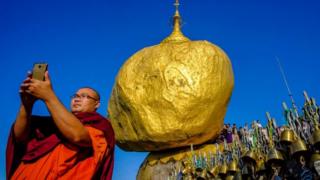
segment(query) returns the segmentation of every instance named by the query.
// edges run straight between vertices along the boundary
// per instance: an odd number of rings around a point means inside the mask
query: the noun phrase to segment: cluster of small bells
[[[268,179],[320,179],[320,135],[319,124],[320,106],[317,105],[314,98],[309,98],[306,92],[304,91],[305,103],[300,114],[294,103],[292,108],[288,109],[287,105],[283,102],[284,114],[287,124],[281,127],[277,127],[275,119],[270,117],[268,111],[267,114],[268,123],[266,127],[253,126],[250,130],[249,136],[242,136],[238,141],[234,139],[229,145],[224,138],[224,143],[215,143],[216,151],[207,153],[196,153],[193,146],[191,146],[191,155],[183,160],[178,167],[174,167],[168,179],[257,179],[261,180]]]

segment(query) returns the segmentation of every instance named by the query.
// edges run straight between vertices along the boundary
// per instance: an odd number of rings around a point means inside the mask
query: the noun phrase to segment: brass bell
[[[242,175],[240,171],[237,171],[235,175],[234,174],[234,179],[237,180],[242,180]]]
[[[197,177],[201,177],[201,176],[203,169],[199,167],[198,166],[195,170],[195,172],[194,172]]]
[[[217,166],[215,166],[209,171],[211,175],[215,177],[216,176],[218,175],[219,171],[219,167]]]
[[[246,164],[242,167],[241,172],[241,174],[244,176],[246,176],[250,174],[248,165]]]
[[[208,170],[204,169],[201,174],[200,177],[204,179],[207,179],[207,171]]]
[[[226,175],[227,173],[228,168],[225,162],[224,164],[220,166],[219,173],[219,175]]]
[[[257,169],[257,173],[263,172],[266,171],[266,167],[265,162],[264,160],[258,160],[257,163],[257,167],[256,165]]]
[[[293,130],[289,129],[285,129],[281,134],[280,142],[284,144],[290,145],[294,140],[294,134]]]
[[[267,169],[264,161],[258,161],[257,166],[257,173],[262,173],[266,171]]]
[[[228,172],[233,173],[237,172],[238,170],[238,164],[236,160],[234,160],[230,162],[228,166]]]
[[[201,180],[205,178],[200,177],[202,176],[203,169],[201,168],[196,168],[195,170],[195,174],[194,172],[195,177],[198,177],[196,178],[200,180],[201,178]]]
[[[182,174],[186,175],[192,172],[192,168],[189,166],[185,167],[182,171]]]
[[[203,169],[199,167],[198,166],[195,170],[197,171],[195,172],[202,172]]]
[[[290,146],[290,154],[293,155],[298,155],[307,151],[307,148],[305,143],[299,138],[297,140],[293,142]]]
[[[274,148],[273,148],[269,150],[267,157],[267,163],[270,164],[275,163],[277,164],[283,162],[284,159],[281,153],[281,152]]]
[[[244,164],[242,168],[241,169],[241,174],[244,179],[247,179],[252,175],[256,173],[255,169],[255,165],[251,164]]]
[[[316,128],[316,130],[315,130],[310,138],[310,141],[313,145],[319,149],[320,145],[320,129]]]
[[[310,159],[309,166],[311,168],[315,167],[314,166],[314,162],[319,161],[320,161],[320,156],[319,152],[316,152],[312,154]]]
[[[235,179],[234,175],[229,175],[224,179],[229,180],[234,180]]]
[[[256,163],[256,153],[254,151],[250,150],[248,151],[242,156],[242,160],[246,162],[252,162]]]
[[[207,177],[210,179],[213,179],[215,177],[208,169],[207,173]]]

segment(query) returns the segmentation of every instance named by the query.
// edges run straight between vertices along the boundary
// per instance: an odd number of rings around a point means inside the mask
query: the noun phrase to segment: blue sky
[[[173,0],[145,0],[133,1],[125,0],[121,1],[97,0],[90,1],[34,0],[0,0],[0,75],[2,80],[1,91],[2,106],[0,112],[0,117],[2,124],[0,135],[1,142],[0,147],[0,179],[5,179],[5,146],[10,127],[14,120],[20,103],[18,93],[19,85],[25,77],[27,71],[31,69],[34,62],[49,62],[49,71],[55,92],[63,103],[69,108],[70,96],[81,86],[92,86],[100,92],[102,97],[102,105],[98,112],[105,116],[114,80],[120,67],[132,54],[146,46],[157,44],[171,33],[171,18],[174,12]],[[259,1],[249,0],[231,0],[227,1],[209,0],[181,0],[180,13],[184,21],[182,29],[185,35],[193,40],[207,40],[221,47],[228,55],[232,62],[235,79],[235,87],[224,122],[237,123],[239,126],[258,118],[264,125],[266,121],[265,112],[269,111],[277,120],[278,124],[284,124],[281,105],[283,101],[290,103],[287,91],[282,79],[275,57],[278,56],[286,73],[291,90],[299,107],[303,101],[302,91],[306,90],[312,96],[320,101],[320,80],[318,71],[320,63],[320,2],[316,0],[263,0]],[[116,153],[114,176],[114,180],[121,180],[134,179],[139,167],[147,153],[127,152],[117,148]],[[34,107],[34,113],[44,115],[48,114],[45,106],[40,102]]]

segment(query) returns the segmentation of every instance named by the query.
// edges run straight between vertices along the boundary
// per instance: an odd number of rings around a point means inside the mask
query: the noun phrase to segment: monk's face
[[[73,96],[71,102],[71,110],[73,113],[84,112],[94,112],[100,106],[100,102],[97,94],[92,89],[88,88],[81,88],[83,89],[79,89]]]

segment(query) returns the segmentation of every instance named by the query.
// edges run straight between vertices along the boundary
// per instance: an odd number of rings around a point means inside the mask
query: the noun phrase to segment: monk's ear
[[[98,109],[100,106],[100,101],[96,101],[95,109]]]

